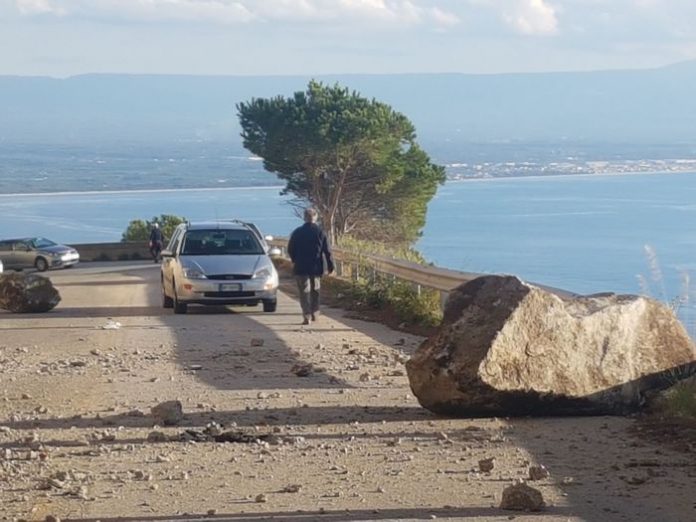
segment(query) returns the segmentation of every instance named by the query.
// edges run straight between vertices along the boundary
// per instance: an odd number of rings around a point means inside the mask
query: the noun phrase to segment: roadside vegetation
[[[136,241],[146,241],[149,239],[151,230],[154,223],[158,223],[165,239],[171,238],[175,228],[180,224],[187,220],[183,217],[166,214],[162,214],[159,216],[155,216],[150,220],[136,219],[130,221],[127,229],[123,232],[121,242]]]
[[[691,299],[691,287],[689,273],[684,270],[680,275],[681,282],[679,291],[674,295],[669,294],[662,269],[655,249],[649,245],[645,245],[644,250],[649,269],[649,276],[638,275],[638,279],[643,295],[660,300],[671,309],[676,316],[681,320],[687,332],[692,339],[696,339],[696,332]],[[696,364],[685,368],[673,369],[667,376],[670,386],[653,400],[650,409],[652,416],[667,422],[687,422],[696,424],[696,385]]]

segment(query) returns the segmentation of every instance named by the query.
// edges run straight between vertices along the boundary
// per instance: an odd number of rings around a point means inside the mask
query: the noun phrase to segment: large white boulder
[[[511,276],[484,276],[463,284],[451,293],[445,311],[443,323],[437,334],[425,341],[407,363],[408,376],[413,392],[423,406],[435,412],[460,416],[495,415],[622,413],[642,405],[644,391],[668,385],[671,376],[688,374],[694,366],[696,348],[682,325],[668,307],[654,300],[634,295],[599,294],[592,296],[565,298]]]

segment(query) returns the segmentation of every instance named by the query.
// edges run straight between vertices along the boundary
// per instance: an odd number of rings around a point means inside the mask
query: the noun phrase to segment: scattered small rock
[[[250,342],[250,346],[253,347],[259,347],[264,346],[265,341],[264,340],[263,338],[252,338]]]
[[[493,470],[495,466],[495,457],[490,457],[492,458],[488,458],[479,460],[478,465],[481,472],[489,472]]]
[[[147,438],[147,442],[154,443],[168,442],[168,438],[166,434],[162,432],[158,431],[153,431],[148,434]]]
[[[177,425],[183,418],[183,407],[181,402],[177,400],[163,402],[151,408],[151,413],[157,424],[170,425]]]
[[[117,330],[121,328],[121,323],[116,321],[110,320],[101,327],[104,330]]]
[[[544,465],[539,465],[537,466],[530,466],[528,472],[529,480],[534,481],[541,480],[545,479],[549,477],[549,473],[547,469]]]
[[[503,490],[500,507],[501,509],[517,511],[542,511],[545,505],[542,494],[539,490],[531,487],[524,483],[519,483],[509,486]]]
[[[285,493],[298,493],[301,489],[303,487],[299,484],[292,484],[285,486],[281,491]]]
[[[313,365],[310,363],[297,363],[291,368],[291,372],[295,374],[296,376],[301,377],[307,377],[313,373]]]
[[[265,494],[261,493],[262,494],[258,494],[255,498],[255,502],[259,503],[263,503],[267,502],[267,497]]]

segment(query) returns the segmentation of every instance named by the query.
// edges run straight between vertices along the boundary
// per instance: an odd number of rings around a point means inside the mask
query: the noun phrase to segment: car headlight
[[[253,278],[263,280],[264,284],[263,289],[266,290],[272,290],[278,286],[278,278],[277,273],[271,268],[263,268],[254,273]]]
[[[256,279],[266,279],[271,278],[273,274],[269,268],[263,268],[254,273],[253,278]]]
[[[183,270],[184,277],[188,279],[207,279],[206,275],[199,269],[194,267],[184,267]]]

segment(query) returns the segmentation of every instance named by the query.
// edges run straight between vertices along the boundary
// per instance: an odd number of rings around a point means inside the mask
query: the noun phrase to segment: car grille
[[[213,275],[207,275],[207,279],[212,280],[247,280],[252,278],[252,274],[215,274]]]
[[[256,292],[250,291],[228,291],[226,292],[205,292],[203,297],[214,298],[235,298],[254,297]]]

